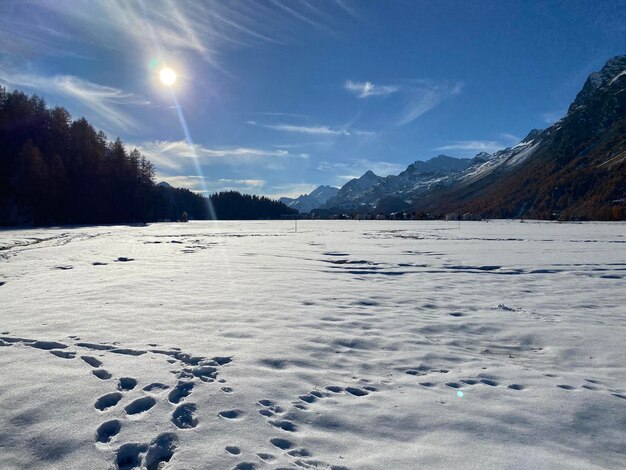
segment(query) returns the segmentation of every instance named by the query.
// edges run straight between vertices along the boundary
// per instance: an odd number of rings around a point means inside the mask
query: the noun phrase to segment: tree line
[[[128,152],[120,138],[110,141],[102,131],[97,131],[84,117],[73,121],[68,110],[61,107],[48,108],[44,100],[37,95],[29,96],[19,91],[10,91],[0,86],[0,226],[27,225],[137,223],[164,220],[177,220],[184,211],[193,219],[209,219],[215,211],[219,218],[245,219],[264,218],[277,218],[294,212],[282,204],[268,199],[231,192],[212,195],[213,205],[220,210],[211,211],[208,199],[189,190],[155,184],[155,168],[136,148]]]

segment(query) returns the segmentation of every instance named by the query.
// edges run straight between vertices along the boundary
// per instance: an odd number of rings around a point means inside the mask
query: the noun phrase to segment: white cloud
[[[356,94],[360,98],[367,98],[371,96],[383,96],[392,94],[396,96],[390,102],[386,101],[384,106],[390,106],[394,111],[393,125],[400,126],[408,124],[434,108],[448,98],[460,94],[463,88],[463,82],[451,83],[420,79],[421,80],[406,80],[400,83],[384,85],[376,85],[370,81],[358,82],[347,80],[344,84],[345,89]]]
[[[248,187],[263,187],[266,183],[266,181],[261,179],[226,179],[222,178],[218,180],[219,183],[230,184],[240,185],[244,185]]]
[[[156,178],[157,182],[164,181],[174,187],[185,188],[198,193],[209,194],[221,191],[229,191],[252,192],[257,191],[266,185],[266,181],[261,179],[229,179],[223,178],[216,180],[212,180],[208,179],[204,176],[192,175],[178,175],[174,176],[165,174],[158,173]]]
[[[231,3],[218,0],[197,1],[193,0],[161,0],[139,1],[111,0],[96,2],[85,0],[60,1],[34,0],[27,2],[0,2],[0,41],[8,50],[26,52],[49,46],[62,53],[73,43],[88,43],[100,45],[110,50],[121,50],[151,57],[163,50],[175,57],[179,51],[191,51],[200,55],[208,62],[218,67],[219,52],[226,46],[257,46],[269,43],[284,43],[303,34],[303,29],[332,30],[341,16],[342,7],[328,3],[319,8],[300,2],[268,4],[264,2]]]
[[[325,136],[368,136],[376,134],[369,131],[332,128],[326,125],[314,125],[310,126],[287,124],[283,123],[277,124],[265,124],[254,121],[246,121],[248,125],[285,132],[294,133],[298,133],[310,135]]]
[[[397,127],[408,124],[437,106],[446,99],[461,93],[463,86],[460,82],[453,85],[443,83],[438,84],[425,80],[415,81],[414,85],[406,88],[407,103],[396,122]]]
[[[490,140],[470,140],[468,141],[458,141],[454,143],[435,148],[435,150],[440,151],[460,150],[462,151],[483,152],[492,153],[506,147],[503,143]]]
[[[32,90],[44,94],[49,94],[69,100],[78,107],[84,107],[90,110],[93,114],[90,118],[107,128],[113,128],[126,130],[139,128],[137,122],[124,110],[124,106],[145,106],[151,103],[141,97],[117,88],[98,84],[70,75],[57,75],[48,77],[39,75],[13,73],[0,70],[0,82],[9,87]]]
[[[347,131],[342,129],[333,129],[324,125],[304,126],[300,125],[284,124],[262,124],[255,121],[247,121],[246,123],[250,125],[279,131],[295,133],[300,133],[312,135],[330,135],[334,136],[339,135],[343,135],[347,136],[351,134]]]
[[[154,163],[157,169],[166,174],[171,174],[175,172],[180,172],[194,164],[194,158],[202,165],[214,163],[223,163],[235,165],[248,164],[253,164],[263,160],[270,160],[292,158],[306,159],[310,155],[303,153],[294,153],[284,149],[273,149],[269,150],[257,148],[241,147],[210,148],[198,144],[190,145],[184,140],[177,141],[150,141],[128,146],[136,148],[149,160]]]
[[[498,135],[499,140],[470,140],[456,141],[446,145],[435,148],[434,150],[441,151],[448,151],[452,150],[473,153],[485,152],[490,153],[512,146],[520,142],[521,138],[510,133],[503,132]]]
[[[389,85],[375,85],[371,82],[367,81],[363,82],[355,82],[351,80],[346,80],[344,87],[348,90],[356,93],[359,98],[366,98],[370,96],[382,96],[397,92],[399,88],[397,86]]]
[[[187,189],[198,192],[202,192],[206,189],[205,182],[205,178],[201,176],[184,175],[174,176],[162,175],[157,172],[156,178],[157,182],[165,181],[169,184],[174,187]]]

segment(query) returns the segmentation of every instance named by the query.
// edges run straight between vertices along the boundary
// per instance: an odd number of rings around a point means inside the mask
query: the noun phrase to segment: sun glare
[[[160,70],[159,75],[160,81],[165,85],[169,87],[170,86],[174,85],[177,79],[177,75],[175,71],[170,68],[166,67],[165,67]]]

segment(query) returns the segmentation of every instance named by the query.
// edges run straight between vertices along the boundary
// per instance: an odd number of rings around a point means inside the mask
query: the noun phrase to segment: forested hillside
[[[103,132],[98,131],[83,118],[73,121],[68,111],[59,107],[49,109],[42,98],[17,91],[10,92],[0,86],[0,225],[30,225],[128,223],[156,221],[165,219],[176,220],[186,211],[191,219],[204,219],[212,217],[207,198],[185,189],[173,188],[166,185],[155,185],[155,167],[136,149],[128,151],[120,139],[111,142]],[[222,218],[248,219],[261,218],[276,218],[295,212],[282,204],[263,198],[255,198],[234,193],[212,196],[219,208],[218,215]]]

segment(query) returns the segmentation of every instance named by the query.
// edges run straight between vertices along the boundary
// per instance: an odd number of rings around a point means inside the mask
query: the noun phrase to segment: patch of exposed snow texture
[[[614,77],[611,80],[608,84],[608,86],[612,85],[613,83],[621,77],[625,75],[626,75],[626,70],[624,70],[622,71]]]
[[[0,233],[0,467],[4,469],[109,469],[132,468],[169,470],[254,468],[393,469],[507,468],[622,469],[625,457],[626,389],[626,288],[626,223],[451,222],[302,221],[295,234],[289,221],[168,224],[60,229],[5,230]]]

